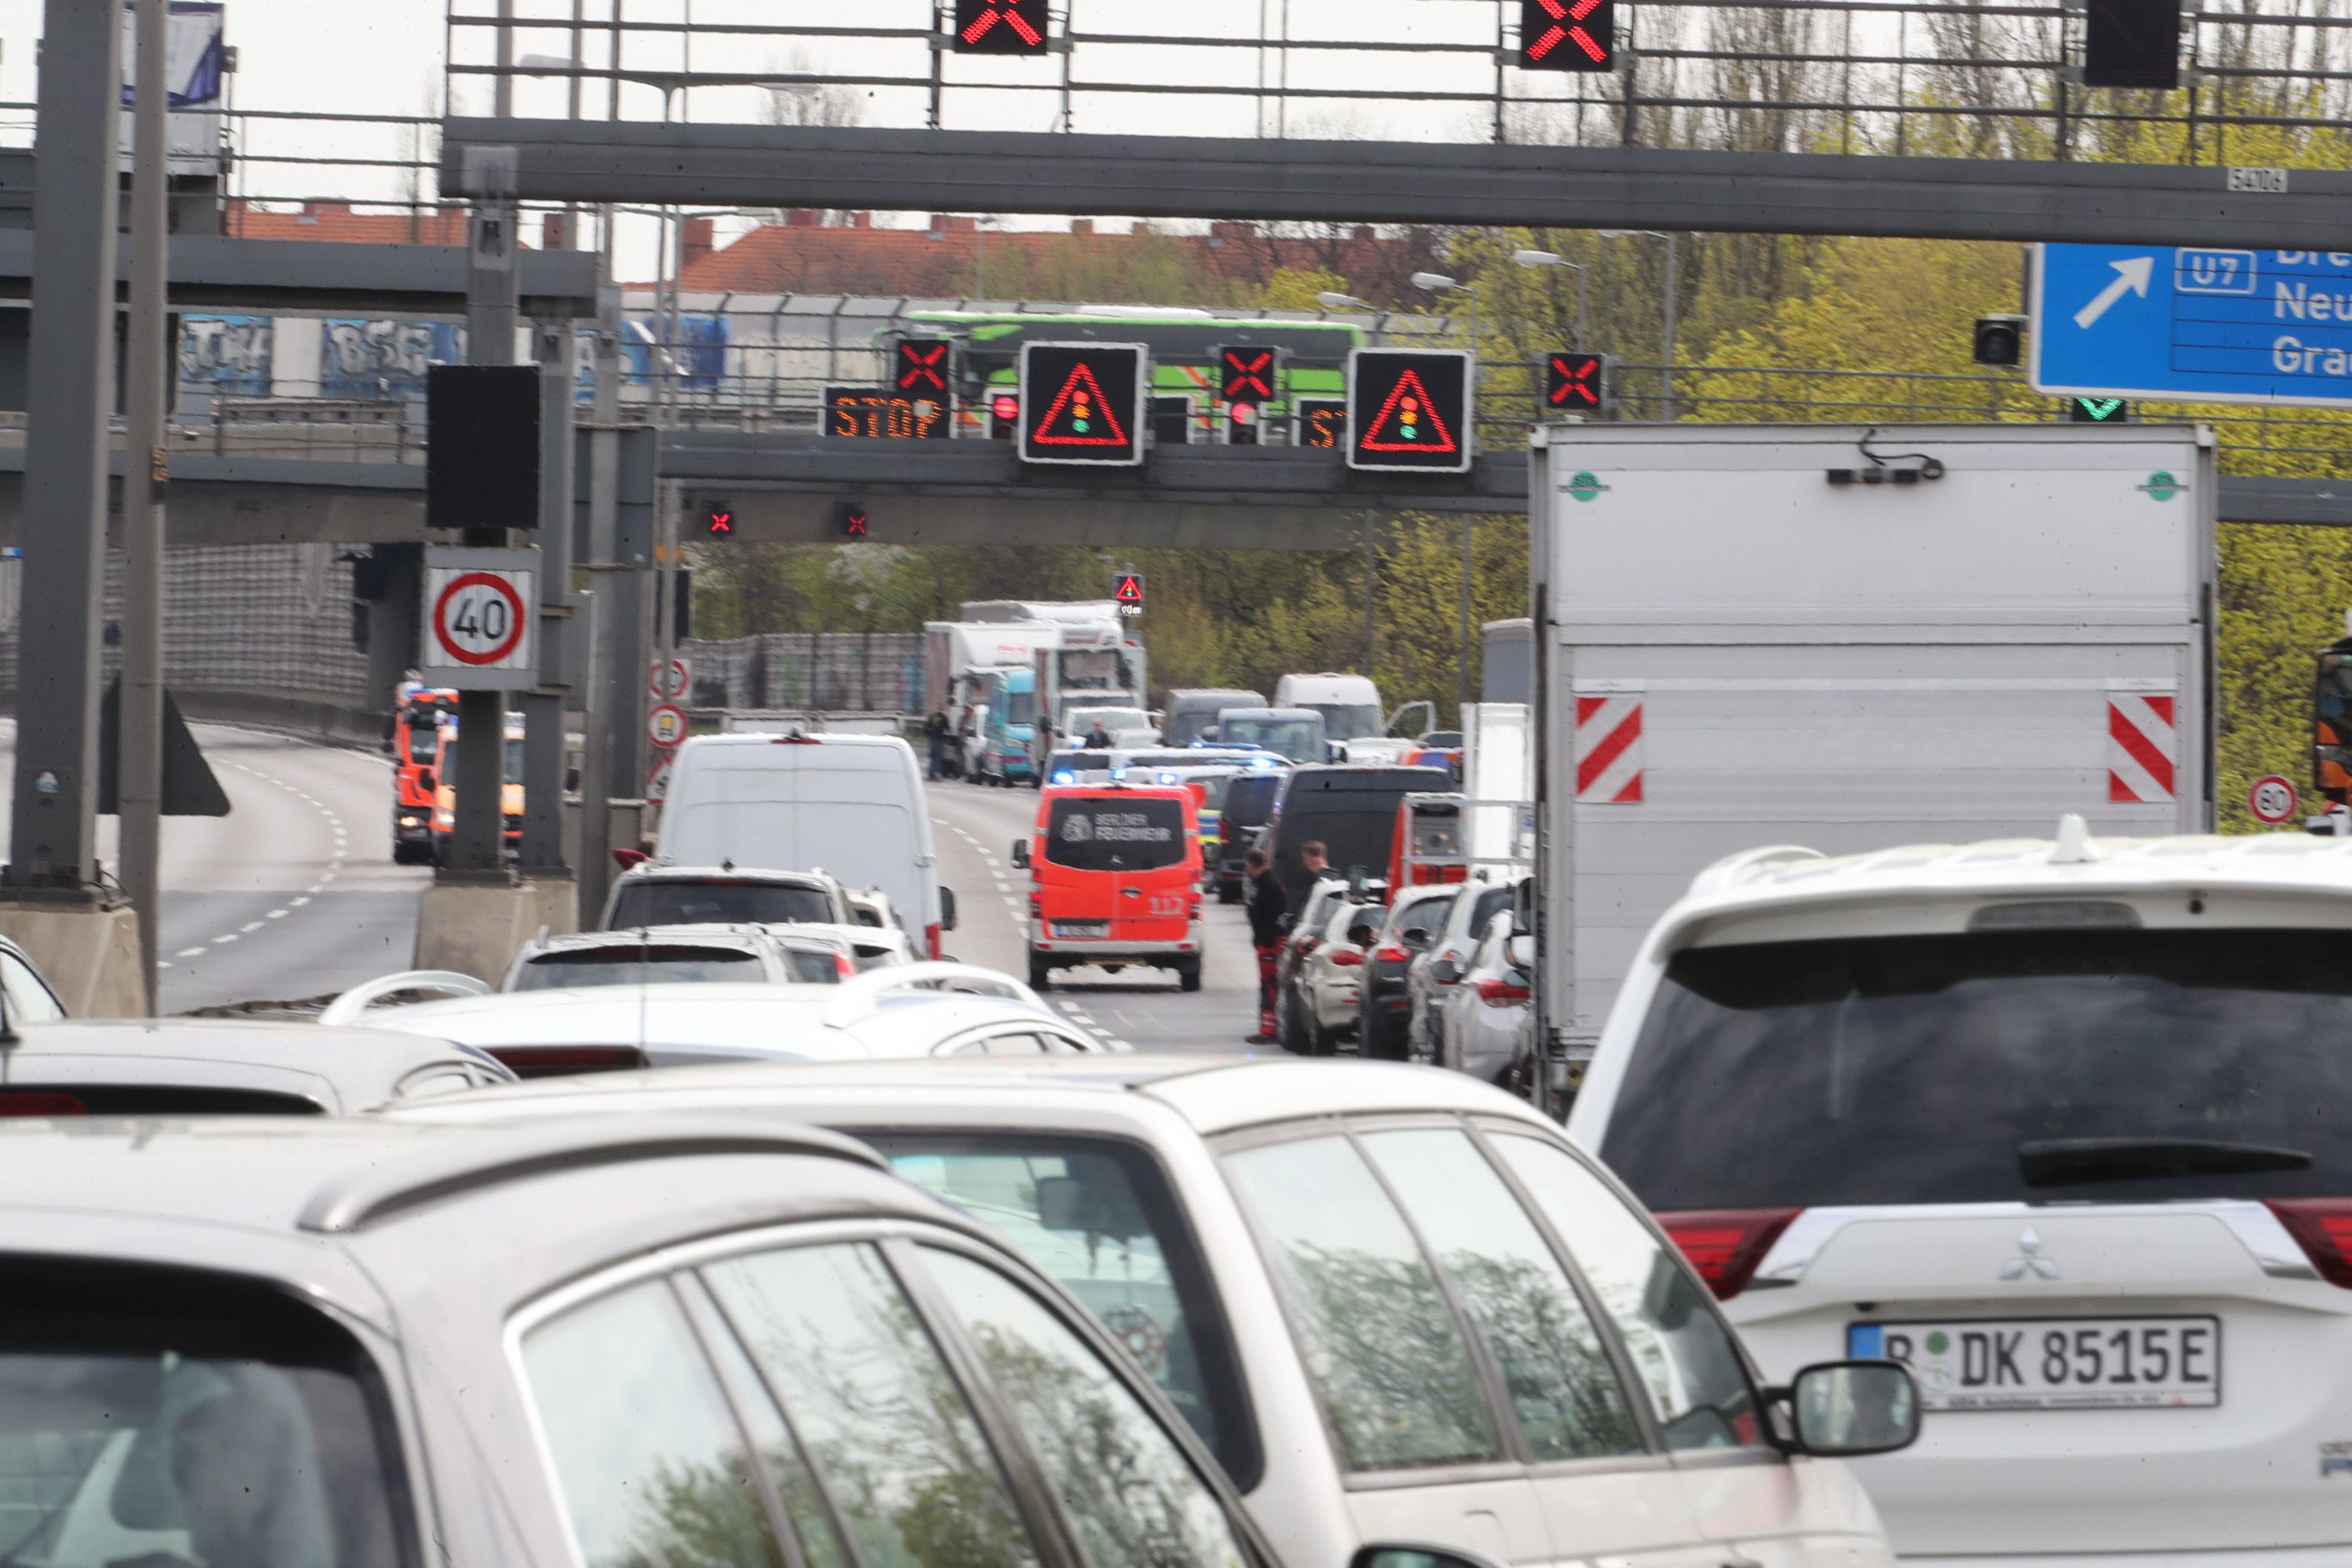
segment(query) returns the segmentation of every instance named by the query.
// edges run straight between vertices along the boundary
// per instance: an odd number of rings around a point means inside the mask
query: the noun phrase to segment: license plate
[[[1106,921],[1059,921],[1054,923],[1054,934],[1058,937],[1090,938],[1108,936],[1110,923]]]
[[[2211,1407],[2220,1405],[2221,1337],[2218,1320],[2210,1316],[2165,1318],[2076,1318],[1853,1323],[1847,1330],[1847,1352],[1854,1359],[1892,1359],[1910,1365],[1927,1411]]]

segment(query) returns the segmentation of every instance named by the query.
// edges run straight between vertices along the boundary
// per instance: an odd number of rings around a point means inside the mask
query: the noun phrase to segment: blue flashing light
[[[1179,782],[1179,776],[1174,772],[1162,772],[1158,776],[1158,783],[1161,784],[1173,784]]]
[[[1076,783],[1076,775],[1070,770],[1055,770],[1051,776],[1051,782],[1059,784],[1068,784]]]
[[[1276,759],[1269,755],[1260,755],[1250,758],[1249,766],[1254,770],[1264,770],[1270,769],[1276,765]]]

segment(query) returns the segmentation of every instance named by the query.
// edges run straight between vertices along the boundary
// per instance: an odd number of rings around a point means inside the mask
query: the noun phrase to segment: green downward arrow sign
[[[2124,399],[2118,398],[2081,397],[2078,402],[2092,422],[2105,421],[2123,406]]]

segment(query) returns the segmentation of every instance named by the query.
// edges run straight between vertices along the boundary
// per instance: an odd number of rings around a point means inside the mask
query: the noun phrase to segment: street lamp
[[[1410,276],[1409,281],[1412,287],[1435,293],[1460,293],[1468,296],[1470,303],[1469,317],[1469,334],[1472,357],[1475,361],[1477,355],[1479,331],[1479,291],[1476,285],[1464,283],[1452,277],[1430,272],[1415,272]]]
[[[1316,297],[1318,306],[1325,310],[1337,310],[1357,309],[1370,309],[1365,301],[1354,296],[1339,292],[1325,290],[1318,293]]]
[[[1512,255],[1513,262],[1523,268],[1566,268],[1576,271],[1578,292],[1576,347],[1581,353],[1589,338],[1588,293],[1589,268],[1585,265],[1567,260],[1557,252],[1534,249],[1517,249]]]
[[[1647,237],[1662,239],[1666,245],[1666,267],[1664,305],[1664,355],[1663,408],[1664,420],[1672,422],[1676,416],[1674,385],[1677,315],[1677,268],[1678,243],[1675,236],[1657,231],[1602,229],[1597,232],[1604,238]]]

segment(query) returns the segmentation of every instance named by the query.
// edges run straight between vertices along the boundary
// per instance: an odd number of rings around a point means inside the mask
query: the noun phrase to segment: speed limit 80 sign
[[[490,550],[435,547],[426,552],[423,600],[425,621],[420,640],[420,671],[433,684],[457,690],[522,690],[536,687],[538,552],[524,550]]]

